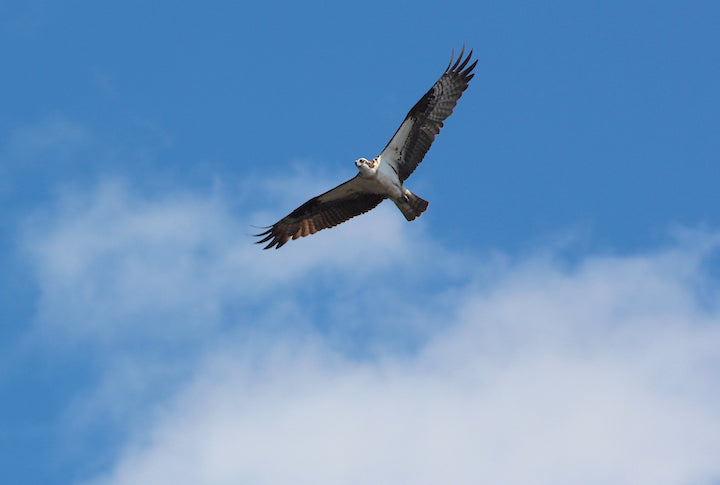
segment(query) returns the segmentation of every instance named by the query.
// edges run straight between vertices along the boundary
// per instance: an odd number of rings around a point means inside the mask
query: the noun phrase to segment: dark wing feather
[[[477,64],[477,60],[467,67],[472,55],[472,50],[463,61],[464,47],[454,65],[452,56],[449,64],[445,72],[426,94],[412,108],[399,128],[382,153],[388,158],[398,161],[398,175],[401,181],[406,180],[423,159],[443,125],[443,121],[448,118],[474,75],[471,73]]]
[[[375,208],[385,198],[381,195],[375,194],[362,191],[360,179],[356,177],[334,188],[327,192],[309,200],[263,232],[254,236],[264,238],[256,242],[260,244],[270,241],[264,249],[268,249],[274,246],[277,250],[289,240],[307,236],[323,229],[330,228]]]

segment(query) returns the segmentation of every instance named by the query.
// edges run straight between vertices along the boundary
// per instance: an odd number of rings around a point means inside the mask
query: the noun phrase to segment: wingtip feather
[[[466,77],[476,66],[478,61],[476,60],[468,67],[466,67],[472,59],[473,54],[474,50],[472,48],[466,56],[464,57],[465,45],[464,43],[459,55],[456,59],[454,56],[454,48],[451,52],[451,58],[447,68],[446,68],[445,72],[457,72]]]
[[[454,57],[454,48],[452,48],[451,51],[451,58],[449,63],[447,67],[446,68],[445,72],[448,72],[453,63]]]
[[[286,241],[274,240],[268,245],[263,249],[269,249],[273,247],[274,245],[274,249],[278,249],[285,244]]]
[[[455,71],[462,60],[464,52],[464,45],[462,49],[462,50],[453,66],[448,70],[451,71]]]
[[[455,70],[462,72],[465,67],[470,60],[470,58],[471,54],[469,54],[461,64]]]

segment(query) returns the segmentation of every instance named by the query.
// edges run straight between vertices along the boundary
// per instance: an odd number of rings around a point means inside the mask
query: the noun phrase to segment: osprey
[[[471,73],[477,64],[477,60],[467,67],[472,55],[472,50],[463,61],[464,47],[453,65],[453,55],[443,75],[413,107],[380,155],[371,160],[360,158],[354,163],[360,172],[355,177],[326,192],[307,201],[256,237],[263,237],[257,243],[271,242],[263,249],[279,248],[291,239],[297,239],[337,225],[374,208],[387,198],[394,202],[408,221],[412,221],[427,209],[428,202],[409,191],[403,184],[423,159],[443,125],[443,121],[448,118],[474,75]]]

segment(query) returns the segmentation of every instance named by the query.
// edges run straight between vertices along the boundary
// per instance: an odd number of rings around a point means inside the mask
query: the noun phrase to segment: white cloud
[[[0,197],[7,198],[20,195],[26,197],[41,189],[46,180],[57,178],[60,173],[75,165],[74,157],[91,145],[91,135],[86,127],[60,114],[46,117],[34,123],[19,127],[8,132],[5,137],[0,138]],[[16,201],[12,205],[17,208],[20,203]]]
[[[109,342],[126,337],[168,335],[166,321],[172,321],[172,336],[197,338],[220,324],[224,305],[239,301],[246,302],[267,296],[300,280],[343,267],[360,277],[366,277],[391,261],[409,261],[410,255],[403,250],[402,218],[389,207],[382,207],[370,214],[346,223],[341,231],[326,231],[312,237],[312,244],[305,240],[294,241],[279,251],[264,251],[254,243],[247,214],[232,214],[221,193],[205,195],[179,193],[155,198],[139,196],[118,180],[106,182],[88,193],[66,192],[55,210],[38,213],[27,225],[24,245],[27,255],[34,263],[41,294],[38,319],[39,328],[63,337],[88,338]],[[303,178],[294,178],[289,185],[303,185]]]
[[[703,483],[720,476],[720,314],[697,305],[687,278],[699,262],[697,254],[669,251],[641,258],[591,258],[571,272],[544,262],[530,261],[511,268],[484,289],[469,289],[459,298],[457,310],[443,319],[446,330],[435,334],[418,353],[357,360],[338,353],[324,342],[247,342],[217,349],[204,363],[193,382],[175,399],[153,427],[126,447],[114,469],[93,483],[118,485],[146,483],[315,483],[389,483],[670,484]],[[435,303],[430,298],[414,303],[430,311]]]
[[[429,242],[421,224],[407,225],[390,205],[335,229],[292,243],[278,251],[263,251],[247,237],[247,220],[258,221],[257,215],[231,213],[224,194],[140,197],[122,184],[109,183],[88,194],[67,196],[59,208],[32,221],[26,235],[28,254],[35,262],[42,299],[37,328],[71,339],[100,343],[112,351],[125,341],[139,341],[156,351],[177,338],[196,348],[197,358],[189,359],[193,374],[172,397],[156,397],[153,409],[121,409],[125,389],[148,395],[165,372],[161,362],[148,380],[139,371],[148,357],[133,348],[124,350],[119,372],[109,369],[95,394],[74,405],[78,414],[118,413],[126,420],[130,435],[110,468],[88,482],[105,485],[183,483],[392,483],[669,484],[706,483],[720,476],[720,307],[706,295],[717,283],[705,270],[705,256],[718,244],[715,235],[697,234],[663,251],[630,257],[588,257],[574,265],[550,252],[512,263],[499,259],[481,263],[467,256],[448,253]]]
[[[90,135],[86,127],[61,115],[54,115],[41,120],[33,124],[16,129],[10,136],[6,149],[8,157],[17,159],[21,164],[28,164],[37,163],[38,157],[45,157],[54,162],[75,150],[80,146],[87,143]]]

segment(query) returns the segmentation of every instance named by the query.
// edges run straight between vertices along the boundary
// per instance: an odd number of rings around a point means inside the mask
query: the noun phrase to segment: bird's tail
[[[404,195],[400,200],[395,202],[398,207],[408,221],[411,221],[420,216],[428,207],[429,203],[425,200],[412,193],[408,189],[404,189]]]

